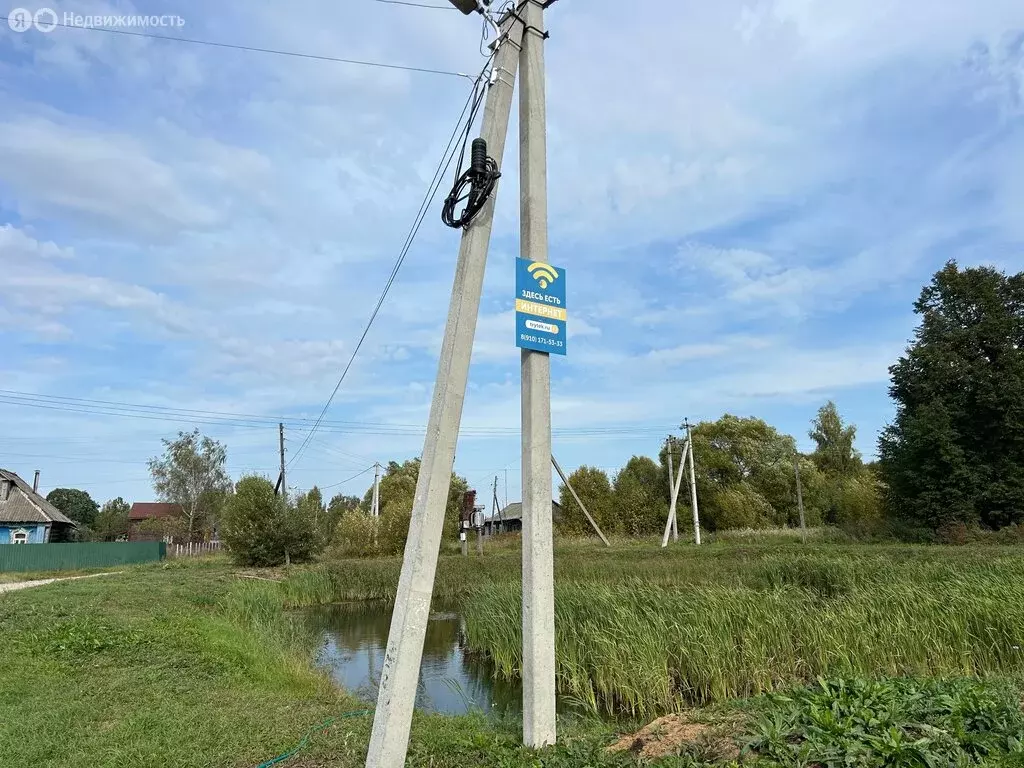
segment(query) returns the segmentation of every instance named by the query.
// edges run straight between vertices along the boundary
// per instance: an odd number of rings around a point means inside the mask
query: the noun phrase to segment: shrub
[[[290,561],[302,561],[310,558],[313,552],[314,537],[309,521],[297,511],[290,509],[282,498],[275,495],[273,485],[265,478],[257,476],[245,476],[238,482],[234,496],[227,501],[224,517],[224,539],[236,564],[260,567],[275,566]]]
[[[615,518],[615,506],[613,502],[612,487],[608,476],[603,470],[582,465],[569,476],[569,482],[587,508],[587,510],[602,529],[615,530],[618,522]],[[559,533],[567,535],[590,535],[591,529],[581,509],[567,486],[563,483],[559,488],[559,502],[564,511],[555,524]]]
[[[399,504],[390,504],[382,510],[380,518],[377,522],[377,550],[380,555],[392,555],[401,554],[404,550],[411,521],[411,509]]]
[[[773,508],[763,496],[745,483],[734,487],[723,489],[713,494],[707,517],[708,524],[717,530],[737,528],[764,528],[770,525],[773,515]]]
[[[377,553],[378,521],[362,510],[355,510],[346,514],[339,523],[335,532],[334,545],[337,554],[346,556],[365,557],[372,556]]]
[[[949,545],[960,546],[968,544],[971,539],[971,533],[966,524],[959,521],[955,521],[943,525],[939,527],[936,533],[937,539],[939,543]]]

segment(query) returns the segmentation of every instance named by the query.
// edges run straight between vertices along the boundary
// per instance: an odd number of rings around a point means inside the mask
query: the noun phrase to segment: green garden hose
[[[278,756],[260,764],[257,768],[271,768],[295,756],[308,745],[314,734],[321,731],[325,731],[338,720],[363,716],[372,713],[373,710],[360,710],[349,712],[327,720],[308,731],[294,748]]]

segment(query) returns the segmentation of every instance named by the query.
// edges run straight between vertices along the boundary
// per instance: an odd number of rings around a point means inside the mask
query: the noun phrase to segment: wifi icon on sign
[[[542,289],[545,289],[559,277],[558,272],[548,264],[540,262],[536,262],[529,265],[527,269],[531,275],[539,284]]]

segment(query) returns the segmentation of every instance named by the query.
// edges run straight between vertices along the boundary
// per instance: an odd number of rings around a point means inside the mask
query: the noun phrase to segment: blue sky
[[[887,372],[913,331],[912,303],[929,276],[947,260],[1024,269],[1024,6],[1017,0],[966,2],[782,0],[624,3],[618,0],[562,0],[548,13],[550,259],[570,274],[570,356],[552,359],[554,450],[563,466],[619,467],[634,453],[656,454],[660,438],[684,419],[715,419],[724,412],[761,416],[809,448],[808,425],[817,408],[830,397],[858,427],[858,447],[869,456],[888,417]],[[0,30],[0,390],[216,412],[314,418],[333,387],[389,273],[469,89],[465,79],[197,46],[78,29],[17,33]],[[327,419],[339,423],[319,434],[289,472],[292,487],[331,486],[380,461],[420,454],[459,236],[442,226],[437,202]],[[479,20],[456,13],[359,1],[225,2],[51,2],[57,12],[177,14],[186,25],[169,33],[222,42],[465,72],[480,71]],[[508,468],[510,501],[519,496],[519,367],[513,327],[514,258],[518,255],[518,141],[508,145],[456,466],[481,491]],[[81,486],[98,498],[152,499],[145,462],[186,422],[106,416],[13,404],[0,402],[0,464],[27,477],[39,467],[44,488]],[[198,424],[228,446],[230,471],[275,474],[277,428]],[[362,494],[369,477],[330,489]],[[303,438],[297,422],[287,435],[291,457]]]

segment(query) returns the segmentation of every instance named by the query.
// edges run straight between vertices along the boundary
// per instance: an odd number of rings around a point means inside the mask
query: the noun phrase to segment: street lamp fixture
[[[458,10],[467,15],[471,14],[480,10],[480,3],[476,0],[449,0]]]

